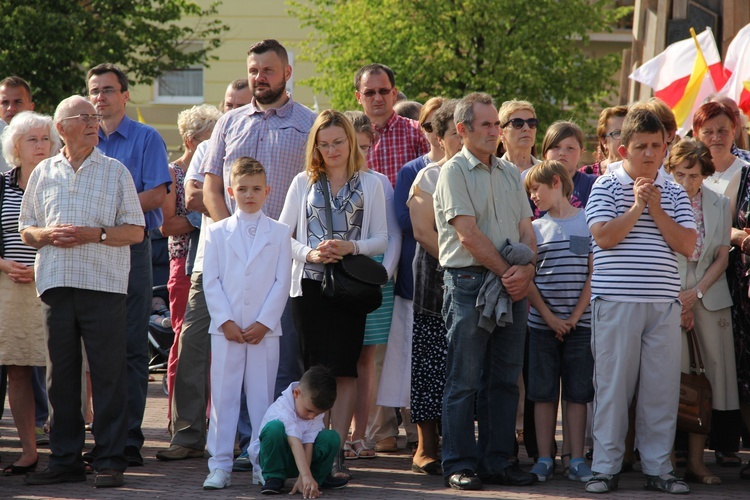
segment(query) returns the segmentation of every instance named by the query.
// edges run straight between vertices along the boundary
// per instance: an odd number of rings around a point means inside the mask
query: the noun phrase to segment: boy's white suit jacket
[[[272,220],[263,213],[260,217],[250,255],[246,255],[239,217],[236,213],[230,217],[210,225],[206,237],[203,271],[203,285],[206,300],[211,319],[209,334],[222,334],[221,325],[231,319],[243,330],[257,321],[270,328],[266,336],[281,336],[280,319],[288,299],[291,279],[291,232],[288,225]]]

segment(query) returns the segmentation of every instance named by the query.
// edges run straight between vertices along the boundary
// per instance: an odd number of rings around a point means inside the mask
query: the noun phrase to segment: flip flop
[[[356,455],[352,457],[346,456],[347,459],[369,459],[376,458],[376,454],[375,454],[373,449],[366,446],[365,442],[361,439],[360,439],[345,443],[344,452],[348,451]],[[365,452],[374,452],[371,454],[362,454]],[[347,451],[347,444],[349,448]]]

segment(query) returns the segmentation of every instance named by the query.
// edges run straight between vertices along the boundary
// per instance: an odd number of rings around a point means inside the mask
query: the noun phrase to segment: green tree
[[[119,64],[127,74],[132,83],[148,84],[165,71],[204,64],[213,59],[210,52],[220,44],[220,35],[228,28],[219,21],[209,19],[217,10],[218,2],[203,8],[193,1],[185,0],[0,0],[0,79],[9,75],[19,75],[31,83],[38,111],[51,112],[59,101],[68,96],[85,91],[85,74],[91,66],[104,62]],[[191,24],[180,20],[187,16],[196,21]],[[203,46],[188,45],[195,41],[201,41]]]
[[[303,83],[311,85],[314,90],[331,95],[333,107],[349,110],[357,105],[354,96],[353,77],[358,67],[377,61],[390,66],[397,74],[397,85],[409,98],[423,101],[430,96],[460,97],[472,91],[485,91],[501,102],[510,98],[527,99],[533,103],[543,125],[562,118],[589,118],[594,111],[591,107],[611,95],[614,83],[612,76],[620,67],[620,56],[615,54],[597,58],[589,58],[581,48],[589,44],[589,32],[610,31],[616,21],[629,13],[630,9],[616,8],[607,0],[322,0],[288,0],[291,14],[299,18],[303,26],[314,28],[302,48],[300,58],[315,63],[318,75]]]

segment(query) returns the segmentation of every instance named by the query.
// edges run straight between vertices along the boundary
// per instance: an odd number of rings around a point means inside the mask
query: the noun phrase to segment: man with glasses
[[[523,471],[509,461],[514,452],[516,413],[519,393],[517,382],[522,367],[527,323],[527,295],[536,270],[533,263],[523,266],[511,266],[499,253],[509,243],[523,243],[536,253],[536,240],[531,221],[532,214],[518,169],[511,163],[495,156],[500,123],[493,99],[485,93],[473,93],[459,101],[454,114],[457,131],[463,140],[464,148],[441,167],[434,196],[440,263],[444,267],[445,301],[443,309],[447,333],[446,381],[442,417],[443,434],[442,463],[445,485],[458,490],[480,490],[483,483],[523,486],[533,484],[537,476]],[[488,331],[479,326],[480,313],[475,306],[483,281],[493,275],[499,277],[512,301],[512,321]],[[475,440],[475,400],[480,440]]]
[[[81,392],[82,340],[88,357],[91,373],[95,416],[94,436],[97,455],[92,464],[97,473],[95,487],[116,487],[124,484],[123,473],[128,464],[124,451],[127,432],[126,365],[126,298],[129,262],[127,246],[144,240],[144,217],[131,176],[121,162],[103,155],[97,148],[100,116],[89,102],[79,95],[62,100],[55,113],[55,125],[65,144],[60,154],[42,161],[34,170],[28,182],[21,207],[19,227],[23,241],[38,250],[35,269],[36,287],[41,299],[49,355],[50,371],[49,397],[54,413],[50,438],[50,458],[47,470],[26,474],[25,483],[36,485],[86,481],[86,470],[81,454],[85,436]]]
[[[127,403],[128,429],[125,453],[130,466],[142,466],[143,460],[140,451],[144,441],[141,426],[145,409],[148,385],[148,326],[151,304],[153,282],[149,231],[157,228],[164,222],[161,208],[171,183],[166,146],[158,132],[150,126],[133,121],[124,113],[129,97],[127,76],[117,67],[107,62],[91,68],[86,77],[89,99],[103,117],[98,134],[98,149],[106,156],[119,160],[131,173],[146,222],[145,237],[130,247],[130,269],[127,298],[127,346],[128,392]],[[95,456],[99,452],[95,447],[90,456]],[[100,418],[95,414],[95,422]]]
[[[368,168],[386,175],[395,189],[399,172],[405,164],[426,154],[430,147],[417,121],[398,115],[393,108],[399,97],[393,70],[386,65],[375,63],[360,68],[354,76],[355,97],[372,123],[376,136],[367,156]],[[403,235],[399,266],[394,290],[395,298],[389,339],[401,339],[410,338],[413,313],[412,303],[413,293],[410,281],[411,272],[405,272],[406,267],[410,268],[416,245],[413,235],[406,205],[406,196],[416,173],[399,182],[403,189],[397,190],[394,197],[397,213],[405,216],[399,218]],[[398,433],[398,424],[394,409],[377,406],[372,410],[367,437],[378,452],[397,452],[396,437]],[[375,352],[375,381],[378,386],[387,345],[381,344]],[[416,431],[406,412],[404,422],[408,441],[416,442]],[[409,380],[404,380],[405,387],[409,387]]]

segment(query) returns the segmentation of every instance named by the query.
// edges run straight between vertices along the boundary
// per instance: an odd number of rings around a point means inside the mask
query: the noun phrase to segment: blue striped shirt
[[[680,289],[680,276],[675,252],[670,248],[646,208],[630,232],[619,244],[608,250],[601,249],[594,240],[594,271],[592,277],[592,297],[621,302],[669,302],[677,300]],[[586,216],[589,227],[599,222],[606,222],[621,216],[634,205],[634,181],[622,167],[599,177],[592,189],[586,209]],[[666,180],[660,171],[654,183],[661,191],[661,206],[670,217],[683,227],[695,229],[696,225],[688,196],[682,187],[671,181]]]

